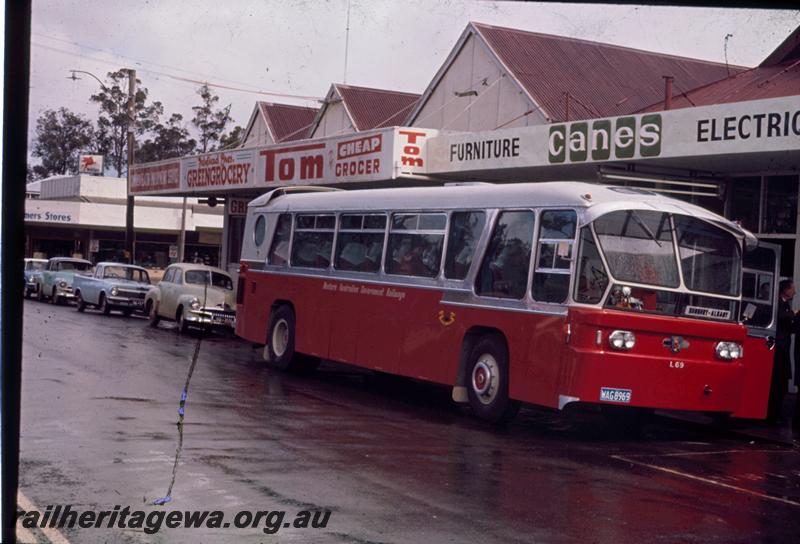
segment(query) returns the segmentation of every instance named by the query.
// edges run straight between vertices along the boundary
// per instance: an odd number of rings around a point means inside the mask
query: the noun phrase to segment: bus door
[[[744,347],[744,376],[740,408],[731,415],[735,417],[761,419],[766,417],[774,355],[774,345],[776,330],[776,321],[781,247],[777,245],[759,241],[758,245],[745,253],[743,263],[741,318],[748,332]]]

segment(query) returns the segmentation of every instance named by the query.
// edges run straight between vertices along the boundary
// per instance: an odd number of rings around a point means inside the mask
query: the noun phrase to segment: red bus
[[[441,187],[377,189],[344,191],[318,188],[277,189],[252,201],[248,207],[238,287],[236,332],[241,338],[264,346],[264,358],[283,370],[321,358],[451,386],[454,401],[469,403],[476,416],[494,422],[509,420],[522,402],[560,409],[573,402],[716,413],[749,418],[765,418],[771,372],[777,256],[762,246],[750,265],[745,261],[758,240],[736,224],[705,209],[646,190],[573,182],[508,184],[457,184]]]

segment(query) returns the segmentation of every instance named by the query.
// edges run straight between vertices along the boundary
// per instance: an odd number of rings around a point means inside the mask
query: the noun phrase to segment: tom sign
[[[267,189],[288,185],[332,184],[396,179],[401,174],[425,172],[428,160],[426,143],[437,131],[429,129],[407,129],[392,127],[341,136],[217,152],[134,166],[132,170],[130,193],[136,194],[225,193],[242,190]]]

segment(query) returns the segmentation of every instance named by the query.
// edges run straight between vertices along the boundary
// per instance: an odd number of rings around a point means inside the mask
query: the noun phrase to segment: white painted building
[[[126,180],[121,178],[80,175],[48,178],[29,184],[28,197],[25,202],[26,255],[41,257],[68,256],[77,255],[97,261],[117,259],[124,248],[126,200]],[[175,260],[183,213],[182,198],[146,196],[136,198],[134,213],[134,225],[136,236],[134,248],[137,263],[160,268]],[[187,198],[186,219],[186,258],[196,258],[218,264],[223,222],[223,206],[213,208],[201,203],[198,198]]]

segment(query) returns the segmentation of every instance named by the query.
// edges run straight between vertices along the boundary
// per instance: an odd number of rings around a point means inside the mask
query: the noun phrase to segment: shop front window
[[[765,206],[762,232],[766,234],[794,234],[797,230],[798,180],[798,176],[769,176],[765,178],[766,187]]]
[[[743,227],[753,232],[758,232],[760,199],[761,177],[746,177],[732,179],[732,194],[730,220],[740,222]]]

